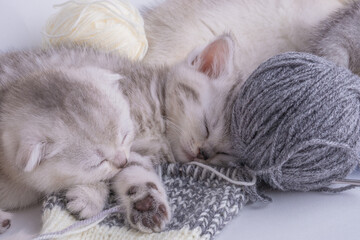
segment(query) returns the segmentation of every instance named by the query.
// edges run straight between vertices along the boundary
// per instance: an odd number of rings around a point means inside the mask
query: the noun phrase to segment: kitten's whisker
[[[176,124],[169,118],[167,117],[165,120],[175,128],[175,132],[176,131],[180,134],[182,134],[184,131]]]
[[[182,129],[173,121],[175,120],[169,117],[166,117],[165,120],[170,123],[174,125],[173,126],[177,127],[180,131]]]
[[[171,124],[173,127],[174,125],[174,131],[180,134],[183,132],[182,130],[175,125]],[[169,121],[169,123],[170,123],[170,122]]]

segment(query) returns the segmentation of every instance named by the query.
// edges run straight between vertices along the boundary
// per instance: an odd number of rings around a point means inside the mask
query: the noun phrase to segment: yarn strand
[[[201,167],[212,172],[221,178],[233,184],[241,186],[251,186],[255,185],[257,179],[255,174],[249,171],[252,177],[252,179],[250,182],[240,181],[234,180],[230,178],[219,172],[213,168],[207,165],[203,164],[199,162],[195,162],[196,161],[192,162],[187,163],[189,164],[196,165]]]
[[[355,186],[360,186],[360,180],[356,179],[342,179],[340,180],[336,180],[332,182],[335,184],[349,184]]]

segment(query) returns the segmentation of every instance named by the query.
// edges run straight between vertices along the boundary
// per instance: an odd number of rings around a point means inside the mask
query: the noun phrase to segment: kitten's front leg
[[[131,153],[129,164],[114,178],[113,188],[120,202],[126,209],[127,220],[132,226],[143,232],[158,232],[164,229],[165,225],[169,222],[171,215],[170,208],[167,199],[167,195],[160,178],[155,172],[150,160],[136,153]]]
[[[100,182],[95,184],[81,185],[77,185],[69,189],[66,194],[66,197],[68,201],[67,208],[70,212],[74,213],[79,214],[80,218],[89,218],[97,214],[102,211],[105,205],[108,196],[109,190],[108,186],[105,182]]]
[[[6,230],[10,228],[11,224],[11,214],[3,211],[1,209],[0,212],[0,234],[5,232]]]

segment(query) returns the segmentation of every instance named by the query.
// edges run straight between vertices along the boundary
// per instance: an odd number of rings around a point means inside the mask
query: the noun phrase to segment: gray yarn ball
[[[313,55],[302,53],[286,53],[274,57],[259,66],[244,84],[234,105],[231,131],[235,151],[239,158],[240,163],[255,171],[261,179],[274,188],[286,191],[290,190],[305,191],[321,189],[329,185],[335,180],[343,179],[358,163],[360,140],[360,78],[349,71]]]

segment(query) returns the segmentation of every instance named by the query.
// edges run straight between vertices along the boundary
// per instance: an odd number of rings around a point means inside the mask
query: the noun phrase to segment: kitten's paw
[[[92,217],[102,211],[105,205],[106,200],[108,196],[108,186],[104,183],[97,183],[99,184],[83,185],[77,185],[67,191],[66,196],[68,201],[67,205],[67,209],[71,212],[79,215],[80,218],[88,218]]]
[[[132,186],[128,189],[127,194],[130,199],[130,203],[128,208],[127,215],[128,220],[132,226],[140,230],[141,231],[150,233],[153,232],[158,232],[164,229],[165,225],[170,221],[170,216],[171,214],[169,205],[167,201],[167,197],[158,190],[159,189],[155,183],[151,182],[147,182],[144,186]]]
[[[3,233],[10,228],[11,224],[11,214],[3,211],[1,209],[0,211],[0,234]]]

